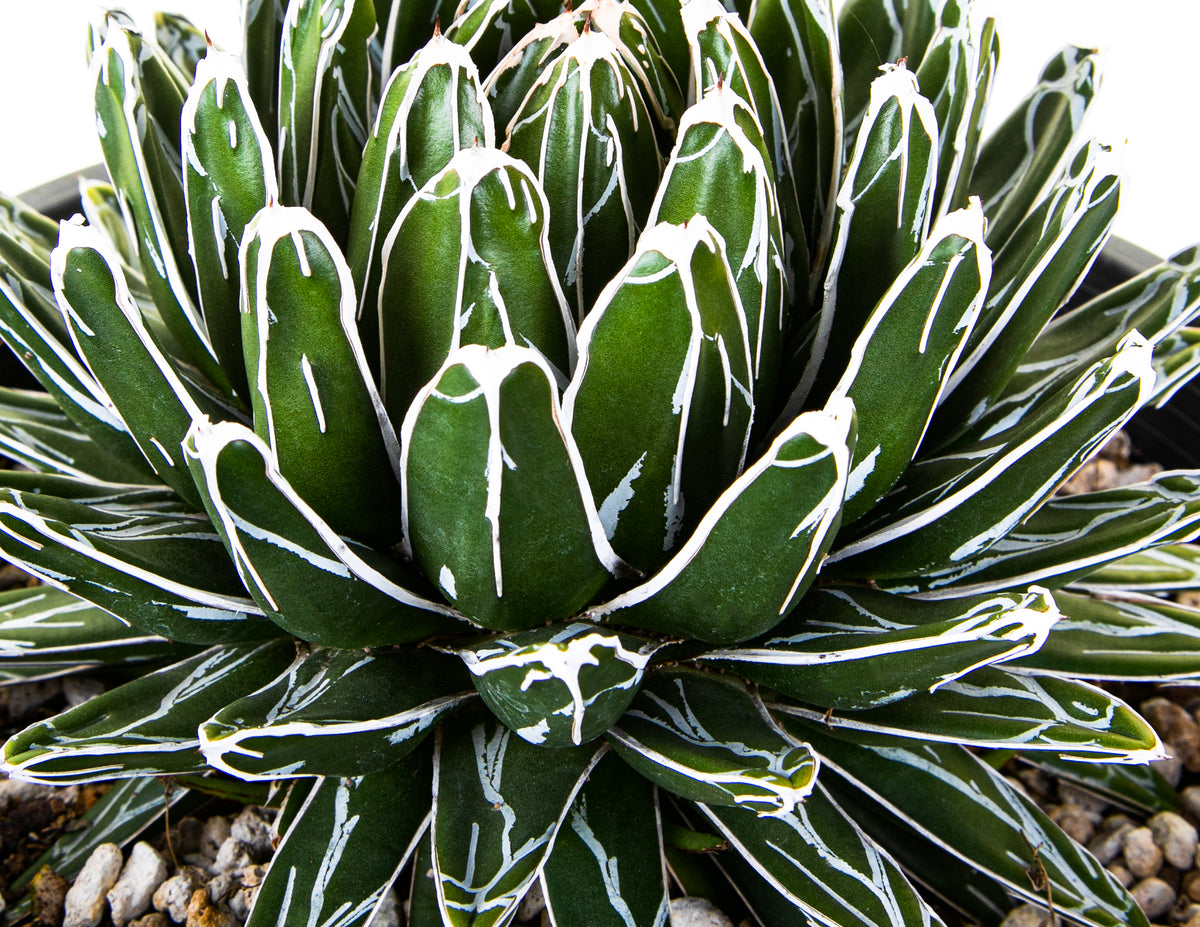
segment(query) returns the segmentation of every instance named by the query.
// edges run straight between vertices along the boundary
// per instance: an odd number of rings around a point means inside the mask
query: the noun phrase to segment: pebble
[[[215,904],[210,901],[208,891],[199,888],[191,897],[187,910],[186,927],[239,927],[237,920],[227,906],[219,903]]]
[[[1115,817],[1106,820],[1100,831],[1086,847],[1102,865],[1106,865],[1116,859],[1122,852],[1125,835],[1134,828],[1133,823],[1127,819],[1117,821]]]
[[[121,872],[123,859],[120,850],[115,844],[106,843],[98,846],[89,857],[65,897],[63,927],[97,927],[104,916],[107,907],[106,894],[115,885]]]
[[[1193,716],[1181,706],[1161,696],[1157,696],[1143,702],[1140,709],[1143,716],[1159,734],[1173,755],[1178,758],[1189,771],[1200,771],[1200,727]]]
[[[389,889],[383,896],[379,905],[368,922],[366,927],[402,927],[402,906],[398,897],[393,889]]]
[[[1163,880],[1152,877],[1143,880],[1137,883],[1130,889],[1130,893],[1147,917],[1152,920],[1166,914],[1174,905],[1177,897],[1175,891]]]
[[[170,927],[170,922],[167,917],[158,912],[153,912],[131,923],[128,927]]]
[[[64,913],[65,897],[69,887],[67,880],[47,866],[43,866],[31,881],[32,908],[35,927],[46,925],[62,925]]]
[[[1107,865],[1106,868],[1110,873],[1123,887],[1128,888],[1134,883],[1135,877],[1126,866],[1115,860]]]
[[[1061,827],[1065,833],[1081,845],[1085,845],[1091,840],[1095,833],[1094,813],[1077,804],[1068,803],[1055,807],[1050,814],[1051,819]]]
[[[1001,927],[1049,927],[1050,919],[1048,911],[1042,907],[1032,904],[1024,904],[1012,910],[1001,923]]]
[[[1183,789],[1180,793],[1183,814],[1190,816],[1193,819],[1200,819],[1200,786],[1191,785]]]
[[[167,865],[160,853],[147,843],[139,841],[133,847],[116,883],[106,895],[113,923],[118,927],[124,927],[130,921],[149,911],[155,891],[170,874]]]
[[[670,898],[670,922],[673,927],[733,927],[733,922],[709,900],[697,897]]]
[[[213,863],[213,867],[218,873],[234,875],[238,875],[248,867],[254,864],[250,848],[236,837],[230,836],[222,843]]]
[[[1126,866],[1136,879],[1145,879],[1157,874],[1162,866],[1164,857],[1160,846],[1156,843],[1154,834],[1149,827],[1138,827],[1126,831],[1122,845],[1122,852]]]
[[[533,884],[520,903],[516,915],[516,920],[522,922],[531,921],[539,917],[541,913],[546,907],[546,903],[541,879],[537,879]]]
[[[231,835],[231,826],[228,819],[218,815],[204,822],[202,829],[198,852],[211,861],[215,859],[222,845]]]
[[[166,913],[174,923],[182,923],[186,921],[189,902],[194,892],[204,886],[205,881],[203,873],[192,867],[185,867],[176,874],[165,880],[154,892],[152,901],[156,911]]]
[[[1147,822],[1148,828],[1153,832],[1155,843],[1161,848],[1164,859],[1171,865],[1181,870],[1189,870],[1194,864],[1200,839],[1196,828],[1177,813],[1166,811],[1154,815]]]
[[[274,849],[271,824],[263,816],[258,807],[248,806],[233,820],[230,829],[230,836],[238,841],[243,845],[254,863],[262,862],[270,858]]]
[[[1181,890],[1186,896],[1194,901],[1200,902],[1200,870],[1194,870],[1185,874],[1181,882]]]

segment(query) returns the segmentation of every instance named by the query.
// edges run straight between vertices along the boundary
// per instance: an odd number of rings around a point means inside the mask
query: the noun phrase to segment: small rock
[[[130,923],[129,927],[170,927],[170,921],[164,914],[157,912],[153,912],[143,917]]]
[[[1105,867],[1120,884],[1125,888],[1129,888],[1136,880],[1132,873],[1121,862],[1114,860]]]
[[[9,722],[18,723],[25,721],[40,707],[62,695],[64,681],[60,678],[13,686],[9,692],[7,706]]]
[[[1161,849],[1157,844],[1153,833],[1149,827],[1139,827],[1126,832],[1122,846],[1125,863],[1131,873],[1140,880],[1156,875],[1162,866],[1164,856]]]
[[[1149,819],[1147,825],[1153,833],[1155,842],[1162,850],[1163,856],[1169,864],[1181,870],[1189,870],[1194,863],[1200,838],[1196,828],[1177,813],[1168,811],[1156,814]]]
[[[181,858],[198,853],[201,847],[203,828],[203,823],[195,817],[185,816],[172,830],[172,846],[176,855]]]
[[[1059,781],[1058,786],[1059,798],[1063,805],[1071,805],[1076,806],[1085,811],[1093,824],[1098,824],[1102,819],[1106,810],[1110,807],[1110,803],[1107,799],[1065,781]]]
[[[1039,906],[1032,904],[1025,904],[1012,910],[1001,923],[1001,927],[1050,927],[1050,919],[1048,911]]]
[[[117,927],[122,927],[149,910],[154,892],[168,877],[168,868],[162,856],[147,843],[140,841],[134,845],[117,882],[107,894],[107,898],[113,922]]]
[[[227,818],[220,816],[215,816],[205,821],[202,829],[199,852],[210,860],[215,859],[221,847],[231,834],[231,825]]]
[[[192,896],[196,890],[204,887],[204,876],[202,872],[193,867],[184,867],[179,872],[162,883],[155,891],[152,899],[155,910],[167,914],[174,923],[182,924],[186,921],[188,907]]]
[[[1130,831],[1134,829],[1134,825],[1126,818],[1114,826],[1109,826],[1113,819],[1106,820],[1100,831],[1087,845],[1087,849],[1102,865],[1106,865],[1118,857],[1122,851],[1125,835]]]
[[[1143,880],[1137,883],[1130,889],[1130,893],[1136,902],[1148,918],[1152,920],[1165,914],[1172,909],[1176,899],[1176,894],[1166,882],[1152,877]]]
[[[1163,759],[1151,761],[1149,766],[1156,772],[1173,788],[1177,788],[1183,779],[1184,763],[1180,756],[1170,755]],[[1172,746],[1168,745],[1168,750],[1174,750]]]
[[[230,835],[240,841],[248,850],[254,862],[262,862],[270,858],[273,851],[272,831],[271,824],[264,817],[260,808],[248,805],[234,820],[231,825]]]
[[[8,778],[0,778],[0,812],[6,811],[12,806],[31,801],[48,798],[60,791],[54,787]]]
[[[240,875],[232,872],[222,872],[207,882],[206,887],[210,901],[215,904],[227,902],[241,887]]]
[[[401,927],[402,923],[401,916],[401,904],[394,890],[389,888],[380,901],[366,927]],[[540,881],[534,884],[540,885]]]
[[[1181,706],[1161,696],[1157,696],[1142,703],[1141,712],[1145,718],[1169,746],[1172,754],[1180,759],[1189,771],[1200,771],[1200,727],[1192,716]]]
[[[239,927],[238,923],[226,905],[212,903],[206,890],[200,889],[193,893],[187,909],[186,927]]]
[[[220,874],[228,873],[239,876],[242,871],[255,862],[250,849],[240,840],[233,836],[229,836],[222,844],[216,856],[213,866],[214,870]]]
[[[519,904],[515,920],[522,922],[531,921],[539,916],[542,910],[546,909],[546,903],[541,880],[537,879],[532,885]]]
[[[67,708],[74,708],[86,702],[97,695],[102,694],[105,690],[105,686],[99,680],[89,677],[65,677],[62,683],[62,691],[67,703]]]
[[[1056,823],[1074,840],[1081,845],[1085,845],[1091,840],[1095,833],[1095,824],[1092,818],[1092,812],[1077,804],[1069,803],[1058,806],[1050,815],[1051,819]]]
[[[113,843],[98,845],[89,857],[65,897],[63,927],[97,927],[105,914],[107,893],[116,883],[122,868],[122,857],[120,849]]]
[[[69,887],[67,880],[47,866],[43,866],[31,881],[31,889],[33,923],[34,927],[58,927],[63,923],[65,897]]]
[[[247,892],[244,888],[234,892],[228,901],[228,906],[235,919],[240,923],[244,923],[248,918],[251,906],[251,899],[247,899]]]
[[[1179,899],[1169,918],[1172,923],[1185,923],[1196,918],[1200,913],[1200,904],[1190,903],[1185,903],[1183,899]]]
[[[1109,460],[1123,468],[1128,465],[1132,448],[1132,442],[1128,434],[1122,430],[1117,430],[1101,449],[1097,455],[1100,459]]]
[[[1186,921],[1182,922],[1181,927],[1200,927],[1200,911],[1192,914]]]
[[[1180,792],[1183,812],[1195,820],[1200,820],[1200,786],[1193,785],[1187,787]]]
[[[1194,869],[1183,876],[1181,884],[1181,890],[1186,896],[1194,901],[1200,902],[1200,872]]]
[[[733,922],[708,899],[697,897],[670,898],[670,922],[673,927],[733,927]]]
[[[1026,767],[1016,771],[1016,777],[1022,785],[1027,795],[1048,796],[1054,784],[1052,777],[1044,770],[1031,767]]]

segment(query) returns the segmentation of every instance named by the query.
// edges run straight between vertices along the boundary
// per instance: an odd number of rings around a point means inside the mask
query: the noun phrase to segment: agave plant
[[[41,783],[117,782],[47,861],[69,876],[90,842],[126,838],[163,812],[161,779],[178,782],[170,800],[237,781],[270,784],[280,842],[249,924],[364,923],[393,881],[410,893],[413,925],[502,925],[539,880],[555,925],[663,925],[672,892],[706,893],[764,924],[931,925],[950,907],[995,924],[1016,899],[1051,899],[1059,915],[1088,926],[1146,924],[1125,889],[997,771],[1016,755],[1147,807],[1173,799],[1143,763],[1162,754],[1156,734],[1124,703],[1086,680],[1200,677],[1200,613],[1157,596],[1200,583],[1200,472],[1168,472],[1137,486],[1063,498],[1054,490],[1142,406],[1163,401],[1197,369],[1200,253],[1187,251],[1087,304],[1063,308],[1109,235],[1120,188],[1109,148],[1078,133],[1097,81],[1092,51],[1066,49],[992,138],[979,140],[998,50],[994,29],[962,0],[849,0],[836,22],[829,0],[626,0],[476,0],[250,0],[241,60],[211,47],[189,22],[164,16],[152,37],[114,13],[90,37],[98,130],[111,181],[81,186],[82,216],[58,225],[11,198],[0,213],[0,334],[45,389],[0,391],[0,445],[20,466],[0,474],[0,552],[48,584],[5,594],[0,659],[8,682],[107,666],[128,681],[8,740],[7,773]]]

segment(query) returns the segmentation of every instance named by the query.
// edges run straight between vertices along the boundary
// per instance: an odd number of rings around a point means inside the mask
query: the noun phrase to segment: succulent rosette
[[[1097,84],[1093,52],[1068,48],[991,138],[979,139],[999,49],[992,24],[959,0],[849,0],[837,22],[828,0],[626,0],[554,1],[250,0],[242,58],[221,52],[177,16],[145,35],[114,13],[91,36],[97,127],[111,181],[82,185],[82,215],[59,226],[12,198],[0,210],[0,334],[44,389],[0,389],[0,448],[21,466],[0,472],[0,553],[48,584],[4,594],[0,671],[8,682],[107,667],[130,681],[10,738],[3,757],[10,776],[61,784],[116,780],[91,815],[97,825],[58,844],[45,860],[70,876],[90,841],[131,837],[163,813],[161,779],[177,782],[168,803],[233,788],[275,806],[279,846],[248,923],[364,924],[393,881],[411,898],[411,925],[504,925],[539,880],[556,925],[664,925],[672,893],[705,893],[762,924],[932,925],[951,907],[991,924],[1017,899],[1051,899],[1059,916],[1096,927],[1147,923],[1123,887],[997,771],[1014,755],[1150,809],[1173,799],[1145,763],[1163,749],[1151,727],[1093,680],[1183,679],[1200,675],[1200,614],[1161,595],[1200,584],[1200,472],[1171,471],[1139,485],[1066,497],[1055,490],[1142,407],[1164,401],[1197,370],[1200,259],[1186,251],[1086,304],[1066,304],[1108,237],[1120,191],[1111,150],[1078,131]]]

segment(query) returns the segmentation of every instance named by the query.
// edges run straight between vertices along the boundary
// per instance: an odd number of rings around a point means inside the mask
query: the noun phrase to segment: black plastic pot
[[[1178,392],[1164,409],[1144,409],[1126,426],[1138,457],[1158,463],[1169,469],[1200,467],[1200,376]],[[1118,285],[1157,263],[1160,259],[1150,252],[1122,239],[1111,239],[1096,261],[1073,298],[1073,304],[1085,301]],[[79,211],[78,181],[80,177],[104,180],[107,176],[103,165],[94,165],[76,174],[47,182],[22,195],[22,199],[51,218],[62,220]],[[33,382],[25,370],[4,352],[0,367],[0,382],[23,386]],[[10,373],[10,365],[19,369]]]

